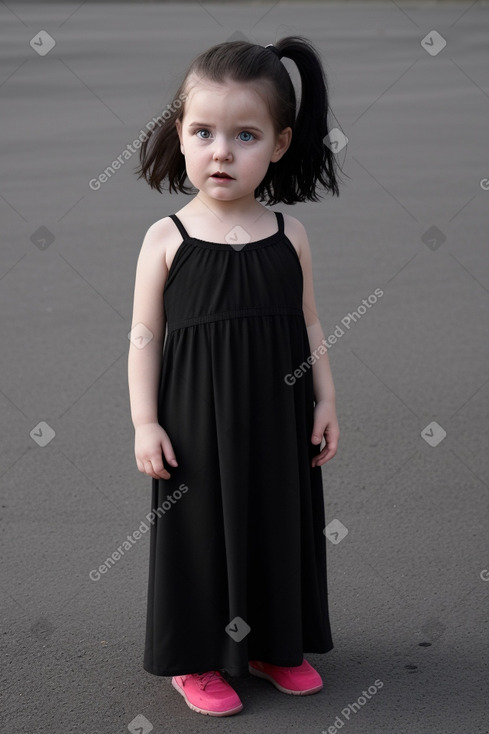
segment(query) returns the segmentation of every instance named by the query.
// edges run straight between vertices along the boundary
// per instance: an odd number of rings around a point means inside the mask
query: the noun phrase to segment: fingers
[[[167,470],[161,464],[161,468],[156,468],[150,460],[145,460],[144,462],[140,461],[137,462],[138,469],[141,473],[145,474],[150,477],[157,479],[168,479],[172,477]]]
[[[161,452],[153,462],[153,469],[157,478],[167,479],[171,478],[171,475],[165,467],[163,463],[163,456],[165,457],[167,465],[168,463],[177,468],[178,464],[171,443],[169,439],[163,439],[161,444],[162,454]]]
[[[166,436],[162,441],[161,445],[166,461],[173,466],[178,466],[178,463],[176,459],[175,455],[170,439]]]
[[[155,479],[163,479],[167,480],[171,478],[171,474],[164,465],[163,456],[165,457],[167,463],[177,468],[178,464],[171,443],[168,439],[163,438],[156,452],[149,456],[140,458],[136,460],[139,471]]]
[[[320,466],[324,464],[335,456],[337,452],[337,447],[331,447],[325,446],[321,452],[316,456],[312,459],[311,466],[313,467]]]
[[[339,437],[339,432],[337,434],[331,437],[327,437],[327,434],[325,434],[325,439],[326,443],[322,450],[315,456],[313,458],[311,462],[311,467],[321,466],[331,459],[336,455],[338,447]]]
[[[146,462],[145,467],[145,473],[152,477],[156,479],[168,479],[172,476],[164,466],[162,460],[156,460],[153,462]]]
[[[163,463],[161,455],[157,455],[152,459],[137,460],[138,470],[143,473],[155,479],[170,479],[171,475],[165,467]]]
[[[161,456],[156,458],[151,461],[146,461],[144,467],[144,472],[154,479],[171,479],[171,474],[165,467],[162,460]]]

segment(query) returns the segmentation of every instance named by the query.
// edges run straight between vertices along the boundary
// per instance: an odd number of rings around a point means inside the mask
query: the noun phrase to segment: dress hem
[[[194,672],[198,672],[210,670],[216,670],[224,673],[232,677],[247,677],[250,675],[249,670],[235,669],[229,670],[218,663],[214,664],[204,663],[192,666],[188,666],[185,672],[180,669],[169,671],[153,666],[147,665],[143,663],[143,670],[152,675],[163,677],[171,677],[189,674],[189,667],[195,668]],[[250,660],[257,660],[282,667],[294,667],[299,664],[286,661],[274,662],[267,660],[267,656],[258,656],[250,657]],[[326,654],[334,649],[334,645],[328,647],[319,649],[316,645],[314,650],[310,649],[306,649],[303,654]]]

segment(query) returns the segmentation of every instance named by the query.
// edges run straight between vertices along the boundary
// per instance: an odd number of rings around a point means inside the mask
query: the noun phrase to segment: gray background
[[[344,734],[487,732],[488,656],[487,652],[489,455],[487,444],[489,258],[487,253],[488,209],[488,6],[482,2],[453,3],[195,4],[16,3],[1,3],[0,137],[2,142],[0,304],[1,313],[2,663],[3,718],[12,732],[124,732],[137,715],[144,715],[156,732],[222,731],[322,733],[339,718]],[[233,680],[245,707],[239,715],[220,721],[191,712],[166,678],[151,676],[142,669],[149,545],[148,532],[96,583],[88,577],[143,521],[150,508],[151,479],[139,473],[134,458],[127,381],[127,356],[136,260],[147,227],[189,201],[185,196],[160,195],[134,176],[137,154],[95,192],[88,183],[110,164],[168,102],[189,62],[199,52],[238,33],[263,46],[293,32],[308,36],[321,52],[329,80],[333,120],[350,140],[338,157],[346,175],[339,199],[276,208],[298,217],[306,225],[313,253],[317,307],[326,337],[378,287],[385,293],[329,350],[341,433],[338,455],[322,467],[327,521],[339,520],[349,532],[338,544],[326,539],[333,652],[306,656],[324,677],[323,691],[304,698],[286,696],[261,679]],[[378,679],[384,686],[347,722],[341,712]],[[448,43],[435,57],[427,53],[420,41],[435,29]],[[45,29],[57,44],[41,58],[28,43]],[[43,420],[56,432],[44,448],[30,434]],[[433,420],[447,433],[435,448],[422,437]],[[43,250],[41,226],[55,239]]]

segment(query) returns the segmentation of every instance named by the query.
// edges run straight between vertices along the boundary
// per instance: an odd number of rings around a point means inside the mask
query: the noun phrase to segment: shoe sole
[[[304,690],[295,690],[287,689],[282,686],[273,679],[270,675],[251,666],[249,666],[249,672],[253,675],[260,678],[267,680],[271,683],[280,691],[287,694],[296,695],[309,695],[315,693],[319,691],[323,688],[323,684],[310,689]]]
[[[218,717],[222,717],[231,715],[235,714],[239,712],[244,708],[242,703],[237,707],[222,712],[202,709],[191,703],[188,699],[184,691],[178,684],[173,676],[172,681],[173,687],[182,695],[189,708],[198,713]]]

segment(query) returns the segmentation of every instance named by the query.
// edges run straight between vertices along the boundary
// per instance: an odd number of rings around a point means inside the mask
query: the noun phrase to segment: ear
[[[185,155],[184,153],[184,149],[182,139],[182,129],[181,120],[177,119],[175,121],[175,125],[180,142],[180,149],[182,154]]]
[[[277,162],[284,154],[290,145],[292,137],[292,129],[289,127],[287,127],[278,134],[276,144],[271,157],[271,162]]]

